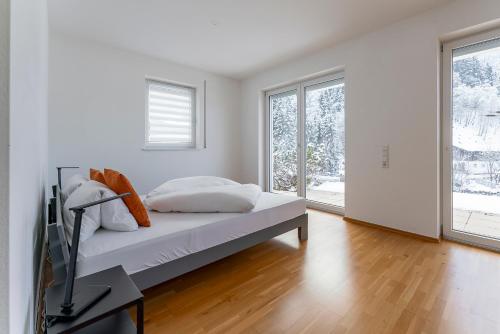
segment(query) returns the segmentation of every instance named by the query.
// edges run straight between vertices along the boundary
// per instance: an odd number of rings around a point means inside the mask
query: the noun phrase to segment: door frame
[[[295,90],[297,95],[297,164],[298,181],[297,184],[297,195],[306,198],[306,186],[305,182],[306,176],[306,143],[305,132],[306,111],[305,91],[307,87],[316,85],[331,81],[344,80],[344,92],[345,90],[345,71],[336,71],[336,72],[324,75],[307,80],[301,81],[271,90],[265,92],[265,161],[265,191],[272,191],[272,151],[271,147],[272,143],[271,128],[270,99],[271,96]],[[341,215],[345,215],[345,205],[341,207],[329,204],[306,199],[306,203],[307,207]],[[346,113],[346,103],[345,98],[344,112]],[[345,175],[345,184],[347,184],[347,179]],[[345,162],[346,167],[348,162]]]
[[[452,62],[453,50],[479,43],[500,38],[500,29],[496,29],[443,43],[442,62],[442,124],[441,128],[442,132],[442,145],[441,149],[442,155],[442,212],[443,238],[452,240],[500,251],[500,239],[477,235],[453,229],[453,197],[452,184],[453,180],[452,143],[452,96],[453,92],[452,81],[453,76],[452,71]]]

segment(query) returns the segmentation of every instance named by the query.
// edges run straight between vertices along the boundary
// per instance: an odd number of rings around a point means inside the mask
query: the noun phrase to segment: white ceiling
[[[453,0],[49,0],[49,20],[51,28],[55,30],[176,62],[234,78],[243,78],[273,65],[296,58],[334,44],[360,35]]]

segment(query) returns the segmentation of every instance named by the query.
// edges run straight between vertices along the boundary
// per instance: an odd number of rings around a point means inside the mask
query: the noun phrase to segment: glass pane
[[[271,132],[271,145],[272,149],[271,164],[271,186],[273,192],[297,195],[298,185],[298,176],[297,167],[298,163],[297,156],[297,92],[294,90],[284,93],[270,96]]]
[[[344,107],[345,96],[343,80],[336,80],[321,84],[307,87],[305,91],[305,107],[306,123],[305,127],[306,141],[306,195],[307,199],[340,207],[344,207],[345,177],[345,135],[344,118],[345,112]]]
[[[496,238],[500,238],[500,49],[498,40],[456,50],[453,54],[453,122],[452,126],[453,138],[453,229],[473,234]]]

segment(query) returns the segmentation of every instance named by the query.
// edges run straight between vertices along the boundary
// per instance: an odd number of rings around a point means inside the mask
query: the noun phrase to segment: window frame
[[[304,182],[306,170],[305,161],[306,160],[305,129],[304,125],[306,120],[305,113],[305,94],[306,88],[328,82],[343,80],[345,92],[347,96],[347,91],[346,82],[347,82],[345,69],[341,69],[330,73],[305,79],[264,91],[265,101],[265,186],[265,191],[272,192],[272,169],[273,165],[272,158],[272,139],[271,130],[272,124],[270,106],[270,97],[295,90],[297,95],[297,157],[298,163],[297,170],[298,174],[297,191],[297,196],[305,198],[306,194],[306,186]],[[346,150],[345,163],[346,169],[345,182],[346,186],[344,198],[345,203],[344,207],[336,206],[331,204],[314,201],[306,198],[306,203],[309,208],[317,209],[337,214],[344,215],[347,202],[347,184],[348,180],[347,169],[347,126],[345,129]],[[347,97],[344,102],[345,118],[345,122],[347,125]]]
[[[500,239],[458,230],[453,228],[453,192],[452,188],[453,182],[453,74],[453,54],[454,50],[462,49],[492,40],[496,40],[500,38],[500,29],[494,29],[442,42],[441,63],[441,92],[440,137],[440,177],[441,179],[439,192],[440,194],[440,229],[439,234],[445,239],[465,243],[484,248],[500,251]]]
[[[199,145],[204,144],[204,127],[202,128],[199,124],[205,124],[204,105],[204,89],[197,85],[193,85],[162,79],[147,77],[146,76],[144,85],[145,89],[145,122],[144,141],[143,150],[148,151],[195,150],[205,148]],[[191,111],[192,119],[191,129],[192,139],[192,143],[155,143],[149,141],[149,131],[150,127],[149,118],[149,88],[151,84],[171,86],[192,90],[192,104],[193,106]]]
[[[266,114],[265,121],[265,140],[266,144],[265,151],[265,186],[264,188],[266,192],[273,192],[272,186],[273,180],[272,171],[273,167],[272,150],[272,126],[273,126],[270,108],[270,100],[271,96],[278,95],[294,91],[297,96],[297,136],[298,134],[297,143],[297,171],[299,175],[302,175],[301,156],[301,143],[300,139],[302,136],[300,126],[300,112],[299,108],[301,95],[300,92],[301,87],[299,82],[295,84],[289,85],[274,89],[265,92],[265,110]],[[301,182],[303,180],[299,177],[297,181],[297,196],[303,196]]]

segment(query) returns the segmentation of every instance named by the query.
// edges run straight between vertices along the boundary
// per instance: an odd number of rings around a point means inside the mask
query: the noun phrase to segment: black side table
[[[81,334],[86,333],[99,334],[103,333],[130,334],[134,333],[143,334],[144,330],[144,316],[143,295],[121,266],[118,266],[96,273],[76,279],[74,291],[74,296],[78,294],[78,290],[79,285],[86,284],[107,285],[111,286],[111,291],[77,318],[71,321],[65,322],[56,322],[50,327],[46,326],[47,334],[66,333],[76,333]],[[64,284],[45,289],[46,297],[46,310],[60,308],[60,298],[64,293]],[[134,305],[137,307],[137,329],[126,309]],[[45,325],[49,324],[48,318]]]

